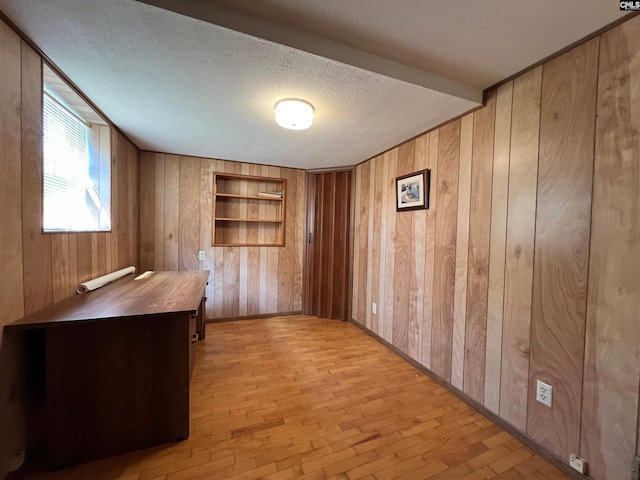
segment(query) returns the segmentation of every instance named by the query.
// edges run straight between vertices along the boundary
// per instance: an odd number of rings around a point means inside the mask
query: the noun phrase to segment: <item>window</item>
[[[43,229],[47,232],[78,231],[107,231],[111,230],[110,213],[110,149],[109,128],[103,120],[99,118],[100,123],[90,123],[78,112],[87,111],[95,114],[89,105],[63,82],[52,70],[46,67],[43,97],[43,155],[44,159],[43,178]]]

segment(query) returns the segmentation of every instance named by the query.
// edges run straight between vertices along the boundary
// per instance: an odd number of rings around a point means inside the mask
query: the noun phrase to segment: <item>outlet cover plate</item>
[[[372,312],[373,314],[377,314],[377,305],[376,303],[372,303]]]
[[[552,386],[541,381],[537,380],[536,396],[536,400],[541,403],[551,408],[552,406]]]
[[[204,251],[199,251],[199,260],[202,261],[206,259],[206,252]]]
[[[581,458],[577,455],[572,453],[570,456],[570,465],[572,468],[580,473],[585,474],[586,472],[586,462]]]

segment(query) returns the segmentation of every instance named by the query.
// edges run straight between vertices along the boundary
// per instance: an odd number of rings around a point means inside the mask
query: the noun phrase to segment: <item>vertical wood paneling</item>
[[[69,283],[67,287],[67,296],[74,295],[79,284],[78,279],[78,258],[77,254],[78,250],[77,246],[78,236],[77,234],[69,234],[68,240],[69,250],[68,256],[69,268]],[[111,248],[108,250],[112,250]]]
[[[0,22],[0,62],[3,72],[0,76],[0,163],[2,170],[0,177],[0,246],[0,275],[3,280],[3,287],[0,291],[0,305],[2,309],[0,324],[4,325],[24,315],[23,249],[22,240],[23,235],[21,194],[22,176],[21,151],[21,42],[17,34],[11,31],[5,23]],[[0,340],[2,337],[2,330],[0,330]]]
[[[250,247],[248,250],[248,257],[247,262],[248,266],[247,279],[248,284],[247,287],[247,315],[255,315],[260,313],[260,297],[255,293],[260,291],[260,256],[261,248],[257,247]],[[249,229],[248,234],[248,240],[258,242],[259,236],[258,226],[254,229]],[[261,176],[261,167],[258,165],[250,165],[249,174],[255,176]],[[250,208],[257,219],[259,215],[259,205],[255,204]],[[291,201],[292,197],[287,191],[287,208]]]
[[[120,224],[119,219],[120,204],[119,203],[119,187],[121,171],[120,170],[119,152],[118,148],[120,141],[120,137],[116,131],[112,130],[110,135],[111,139],[111,183],[112,181],[111,198],[112,205],[111,220],[112,230],[110,236],[111,264],[113,270],[119,269],[119,248],[118,250]]]
[[[640,17],[636,17],[601,35],[598,93],[590,260],[589,269],[583,404],[580,454],[590,462],[590,474],[595,478],[628,478],[629,464],[637,443],[638,387],[640,379],[640,323],[637,318],[640,307],[640,277],[637,272],[640,261],[640,100]]]
[[[398,212],[396,217],[395,254],[395,268],[393,285],[394,291],[392,344],[407,354],[408,346],[409,302],[410,294],[412,263],[412,237],[413,219],[412,212]],[[414,141],[401,145],[398,149],[398,159],[397,176],[413,173],[414,168]]]
[[[268,254],[268,263],[267,263],[269,271],[268,278],[268,299],[267,301],[268,313],[278,313],[279,281],[278,277],[279,263],[279,249],[275,248],[270,248],[267,250]],[[269,167],[268,172],[266,176],[276,178],[281,178],[280,167]],[[272,218],[276,217],[277,206],[271,202],[267,206],[268,212],[270,208],[272,212],[268,217]],[[276,241],[276,234],[275,229],[271,229],[268,241],[275,243]]]
[[[354,223],[354,243],[353,266],[353,273],[352,290],[353,294],[352,309],[351,315],[353,320],[362,323],[363,319],[359,316],[360,306],[361,288],[359,280],[361,243],[363,237],[361,226],[360,218],[362,186],[362,171],[363,165],[358,165],[355,170],[355,181],[354,210],[355,214]],[[308,212],[308,221],[315,222],[315,196],[309,199]],[[311,176],[310,180],[309,191],[314,192],[316,188],[314,183],[318,180],[316,176]],[[313,252],[315,245],[308,246],[307,255],[311,255],[314,259]],[[312,289],[311,283],[307,283],[307,288]],[[305,313],[309,313],[309,309],[305,309]],[[310,298],[307,294],[305,298]]]
[[[155,165],[154,156],[149,152],[142,152],[140,156],[140,184],[139,188],[140,202],[140,271],[154,270],[154,229],[155,207],[154,195],[155,193]]]
[[[40,56],[30,47],[23,42],[21,67],[22,77],[22,189],[23,262],[24,266],[24,292],[25,314],[34,312],[53,302],[53,294],[51,264],[51,238],[47,235],[42,235],[42,201],[33,199],[41,199],[43,194],[42,185],[43,168],[42,161],[42,69]]]
[[[165,242],[164,235],[165,213],[165,158],[164,154],[153,155],[155,159],[154,166],[154,251],[154,270],[160,271],[164,270],[164,250]]]
[[[424,290],[425,250],[424,246],[427,226],[427,210],[419,210],[412,213],[413,219],[413,227],[411,253],[412,257],[411,280],[409,303],[408,355],[419,362],[422,358],[424,302]],[[429,156],[429,143],[427,135],[422,135],[414,140],[414,170],[419,171],[428,168]]]
[[[291,312],[295,310],[295,300],[294,289],[287,288],[295,276],[296,254],[298,246],[296,240],[296,229],[292,228],[286,228],[285,235],[285,246],[277,250],[279,254],[278,265],[278,295],[277,312]],[[286,225],[296,225],[298,201],[296,201],[298,196],[297,183],[297,174],[295,170],[283,168],[280,171],[281,178],[286,179],[287,193],[287,199],[292,199],[286,203]]]
[[[139,187],[139,150],[130,142],[126,140],[127,150],[127,155],[125,168],[127,172],[127,177],[126,184],[131,193],[129,200],[125,208],[128,213],[128,221],[124,228],[128,231],[128,263],[124,266],[133,265],[139,267],[139,195],[138,191]]]
[[[3,326],[23,316],[24,312],[23,233],[21,203],[22,194],[21,129],[21,42],[19,37],[0,21],[0,105],[0,185],[0,277],[2,281],[0,292],[0,307],[2,311],[0,318],[0,432],[0,477],[4,478],[8,473],[9,460],[17,453],[24,450],[24,409],[14,392],[21,391],[24,377],[21,371],[20,354],[15,341],[11,342],[11,338],[3,335]]]
[[[542,67],[538,67],[517,78],[514,82],[508,206],[503,331],[500,415],[521,430],[525,430],[528,394],[531,307],[537,178],[540,105]]]
[[[469,114],[461,119],[461,131],[460,154],[458,182],[458,201],[457,224],[455,289],[452,358],[451,384],[461,390],[463,389],[465,348],[465,341],[467,302],[467,289],[469,246],[469,220],[471,200],[471,177],[472,171],[474,114]]]
[[[358,298],[354,299],[358,306],[357,313],[357,317],[358,321],[364,324],[366,322],[367,310],[367,296],[366,292],[368,269],[368,251],[369,247],[368,224],[368,214],[370,190],[370,181],[371,161],[359,166],[359,191],[360,195],[358,205],[359,211],[356,213],[357,217],[359,236],[358,251],[358,272],[353,274],[357,275],[358,294]]]
[[[484,400],[484,405],[495,413],[499,413],[500,387],[502,352],[502,338],[504,283],[504,274],[506,251],[506,236],[510,149],[511,127],[511,112],[513,92],[513,81],[499,87],[497,91],[494,142],[490,248],[488,293]]]
[[[425,273],[424,300],[423,313],[424,317],[423,324],[422,358],[422,363],[430,369],[431,363],[432,332],[433,318],[433,303],[435,260],[435,247],[436,225],[438,198],[438,160],[439,138],[439,129],[429,133],[429,160],[428,167],[431,171],[431,180],[430,207],[427,213],[427,219],[425,245]]]
[[[369,276],[371,280],[371,302],[378,304],[380,303],[380,278],[381,238],[382,216],[384,173],[385,169],[384,164],[384,156],[380,155],[373,160],[376,175],[375,175],[373,189],[373,211],[370,213],[372,226],[371,244],[371,272]],[[371,330],[381,336],[379,317],[381,312],[377,310],[377,313],[371,315]]]
[[[385,294],[383,311],[384,319],[383,338],[389,342],[393,342],[393,321],[395,317],[394,304],[394,295],[395,291],[394,286],[389,280],[395,277],[395,257],[396,221],[397,217],[396,206],[396,196],[395,177],[397,176],[398,162],[398,148],[395,148],[387,153],[386,165],[386,181],[388,193],[387,201],[385,206],[386,214],[386,234],[387,236],[385,248],[386,255],[385,277],[380,280],[388,283],[384,290]]]
[[[199,270],[199,264],[198,258],[200,234],[200,214],[199,210],[200,200],[200,190],[201,162],[200,158],[190,157],[180,157],[179,162],[179,256],[178,270]]]
[[[378,298],[378,315],[371,315],[370,328],[397,346],[403,343],[403,312],[408,312],[407,351],[416,359],[416,338],[421,338],[421,363],[468,394],[566,460],[569,452],[577,452],[589,463],[589,475],[596,480],[627,477],[633,451],[640,451],[640,324],[636,318],[640,307],[638,214],[640,206],[640,16],[621,25],[504,84],[489,96],[487,107],[414,139],[416,163],[425,148],[432,177],[431,206],[423,226],[414,211],[410,239],[423,238],[422,245],[411,244],[408,290],[397,282],[405,258],[402,245],[406,219],[395,212],[393,180],[397,174],[397,147],[359,166],[375,165],[370,191],[375,197],[362,206],[360,178],[355,192],[361,224],[373,227],[355,230],[356,263],[362,234],[370,237],[367,257],[372,269],[357,282],[366,282],[367,306]],[[533,388],[538,378],[554,385],[554,406],[551,410],[535,402]],[[472,136],[473,152],[471,164],[465,149]],[[362,302],[362,289],[353,291],[353,303]],[[475,131],[468,135],[468,118],[475,118]],[[422,312],[414,303],[422,287]],[[452,164],[460,166],[453,183]],[[422,329],[414,332],[415,318]],[[452,206],[452,188],[458,203]],[[460,132],[450,132],[457,122]],[[459,147],[460,157],[450,153]]]
[[[146,242],[153,250],[144,253],[141,244],[140,256],[152,259],[155,270],[181,270],[207,269],[211,271],[207,293],[206,315],[208,320],[260,314],[296,312],[302,303],[302,245],[298,245],[304,238],[304,212],[298,212],[299,207],[304,209],[305,182],[304,171],[196,157],[179,156],[143,151],[140,157],[142,172],[140,179],[140,209],[151,223],[144,225],[145,219],[141,218],[140,238],[152,238]],[[240,173],[257,176],[280,177],[287,179],[286,243],[284,247],[212,247],[213,172]],[[236,238],[263,240],[276,234],[274,228],[253,225],[243,226],[237,225],[224,234]],[[249,215],[251,211],[264,214],[274,207],[267,202],[250,202],[243,207],[236,204],[237,214]],[[239,184],[235,193],[254,194],[259,193]],[[199,250],[205,251],[205,260],[198,260]],[[150,161],[153,167],[143,164]],[[145,189],[153,193],[144,194]]]
[[[545,64],[542,83],[538,184],[531,336],[531,350],[527,433],[565,458],[579,449],[579,438],[585,330],[593,168],[593,154],[597,83],[598,37]],[[552,410],[535,401],[535,386],[538,379],[553,386],[555,395]]]
[[[380,180],[381,198],[382,200],[379,214],[380,218],[380,227],[379,231],[380,241],[379,255],[377,259],[379,275],[378,280],[377,310],[376,319],[378,327],[377,334],[386,339],[390,336],[388,325],[392,325],[385,306],[386,302],[387,274],[386,275],[387,259],[387,227],[388,223],[387,214],[388,206],[390,201],[390,182],[388,181],[389,163],[389,151],[380,156],[379,165],[377,169]],[[354,305],[358,298],[354,296]],[[359,193],[357,186],[355,193]],[[354,239],[354,245],[357,240]]]
[[[179,157],[175,155],[165,155],[164,162],[165,171],[164,192],[164,266],[163,270],[170,271],[174,271],[179,269],[179,167]]]
[[[377,173],[375,162],[369,162],[371,167],[369,178],[369,203],[367,207],[368,212],[367,217],[367,233],[369,240],[367,251],[367,272],[366,299],[365,303],[366,319],[366,325],[370,330],[372,327],[372,319],[373,315],[372,310],[372,291],[373,275],[372,277],[373,263],[372,259],[373,253],[373,242],[374,238],[373,223],[373,212],[375,201],[375,180]]]
[[[90,235],[91,245],[90,249],[91,261],[91,278],[97,278],[98,274],[98,238],[96,232],[92,232]]]
[[[201,159],[200,188],[200,202],[199,206],[200,222],[200,232],[199,249],[205,251],[205,260],[200,261],[199,266],[200,270],[209,270],[210,274],[208,284],[205,289],[206,293],[207,301],[205,306],[206,310],[206,318],[214,318],[214,310],[215,294],[214,290],[215,284],[213,280],[215,277],[215,250],[212,245],[213,241],[212,237],[213,179],[213,174],[216,168],[216,160]],[[160,154],[153,154],[156,158],[160,158]]]
[[[239,248],[240,259],[239,270],[239,316],[247,316],[248,294],[247,288],[248,286],[247,272],[248,274],[248,248]],[[240,224],[240,230],[239,239],[241,243],[247,243],[248,232],[253,229],[257,235],[257,225],[253,224],[252,225]],[[249,202],[241,202],[240,207],[240,218],[257,218],[249,215]],[[248,182],[245,182],[240,185],[240,194],[245,195],[250,195]],[[249,175],[250,165],[243,163],[241,167],[241,173],[244,175]],[[258,185],[252,185],[252,189],[251,194],[257,194],[259,190]],[[255,209],[257,215],[257,204]]]
[[[227,318],[239,316],[240,306],[240,247],[222,247],[223,261],[223,280],[224,278],[222,301],[222,317]],[[241,174],[241,164],[237,162],[224,162],[224,173]],[[238,241],[240,225],[232,222],[226,233],[229,237],[229,241]],[[269,312],[275,300],[269,296],[274,280],[270,274],[267,277],[267,308]],[[239,205],[232,204],[235,206],[229,210],[229,216],[239,216]],[[230,189],[230,193],[240,194],[239,185],[235,185]],[[263,176],[270,176],[270,172],[267,167],[263,167]],[[272,259],[268,256],[268,272],[271,272]],[[272,216],[268,210],[272,207],[267,205],[267,217],[271,218]]]
[[[42,58],[4,23],[0,23],[0,144],[0,205],[0,274],[4,283],[0,292],[0,307],[2,314],[0,327],[0,478],[6,476],[10,458],[31,447],[25,434],[24,417],[24,369],[21,358],[26,358],[20,342],[21,336],[4,336],[1,327],[28,313],[39,310],[74,294],[80,278],[84,280],[104,273],[111,264],[112,246],[109,232],[80,233],[42,233],[42,187],[43,165],[42,128]],[[121,209],[129,209],[128,221],[120,227],[127,230],[131,242],[137,242],[138,218],[136,209],[138,160],[137,149],[123,138],[121,144],[126,144],[135,157],[130,161],[123,161],[120,167],[127,176],[119,177],[117,167],[112,179],[112,190],[118,192],[121,179],[133,197],[132,201],[121,207],[115,199],[112,217],[116,225]],[[99,152],[106,155],[109,148],[110,127],[101,127],[94,138],[99,141]],[[112,164],[122,160],[118,151],[112,151]],[[137,258],[137,243],[131,248]],[[113,244],[117,250],[117,239]]]
[[[449,382],[451,375],[453,317],[455,290],[456,224],[457,216],[458,171],[460,150],[460,133],[461,121],[458,119],[440,128],[438,152],[437,207],[434,265],[433,312],[431,359],[431,370]]]
[[[97,263],[96,268],[96,276],[101,276],[106,274],[110,272],[107,266],[107,235],[103,232],[95,233],[96,243],[96,259]]]
[[[56,272],[53,276],[53,302],[61,301],[69,296],[70,277],[69,272],[69,234],[51,235],[52,253],[52,262],[51,266],[52,272]]]
[[[91,234],[89,233],[79,233],[77,236],[77,279],[78,283],[86,282],[92,278],[92,258],[91,251],[92,253]]]
[[[127,208],[132,198],[137,196],[137,189],[128,189],[128,172],[127,167],[129,160],[127,157],[127,142],[116,132],[118,140],[115,144],[116,157],[114,163],[117,166],[113,168],[117,171],[119,180],[116,184],[118,193],[116,202],[118,213],[118,220],[116,223],[116,232],[118,249],[117,254],[118,255],[117,268],[123,268],[131,264],[130,253],[130,238],[127,226],[131,224],[132,213]],[[79,255],[82,255],[80,248]]]
[[[490,232],[491,205],[494,129],[496,94],[494,90],[488,93],[486,107],[474,114],[474,127],[469,234],[469,254],[467,304],[467,317],[465,351],[464,391],[477,401],[482,403],[484,396],[487,306],[488,295]]]

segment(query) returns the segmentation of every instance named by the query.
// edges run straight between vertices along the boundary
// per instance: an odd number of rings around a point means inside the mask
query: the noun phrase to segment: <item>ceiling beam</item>
[[[258,38],[266,40],[392,78],[401,81],[481,104],[483,96],[482,89],[462,83],[376,55],[335,42],[283,25],[227,9],[206,0],[135,0],[142,3],[157,7]]]

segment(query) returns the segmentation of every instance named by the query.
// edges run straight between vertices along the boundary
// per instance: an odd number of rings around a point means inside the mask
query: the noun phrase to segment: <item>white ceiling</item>
[[[31,38],[141,149],[305,168],[320,168],[353,165],[477,106],[482,90],[622,16],[617,3],[598,0],[456,0],[217,0],[150,0],[143,3],[131,0],[0,0],[0,10]],[[304,131],[287,131],[275,125],[273,109],[278,100],[297,96],[311,102],[317,111],[313,127]]]

